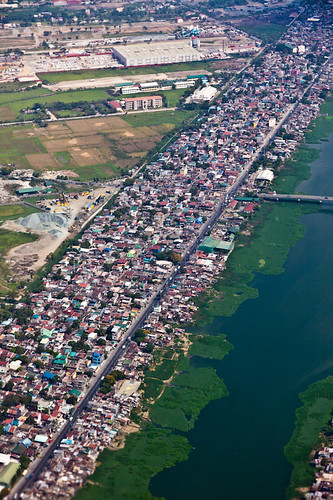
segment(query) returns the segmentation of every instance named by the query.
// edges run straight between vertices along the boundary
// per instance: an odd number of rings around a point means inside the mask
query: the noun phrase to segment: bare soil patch
[[[105,159],[100,150],[94,148],[86,149],[76,148],[70,150],[70,153],[76,163],[80,167],[97,164],[105,163]]]
[[[46,154],[36,154],[26,155],[26,157],[29,163],[33,169],[38,170],[46,168],[55,168],[57,167],[57,163],[53,157],[49,154],[45,153]]]

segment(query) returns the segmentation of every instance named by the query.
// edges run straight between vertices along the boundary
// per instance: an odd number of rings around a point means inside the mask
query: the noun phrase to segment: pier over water
[[[263,193],[258,196],[267,201],[288,201],[302,203],[316,203],[320,204],[327,203],[333,203],[333,197],[327,196],[309,195],[293,194]]]

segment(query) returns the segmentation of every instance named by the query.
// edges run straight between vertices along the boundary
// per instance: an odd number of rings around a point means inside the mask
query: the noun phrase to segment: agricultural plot
[[[131,168],[153,148],[162,141],[163,137],[183,121],[191,116],[191,112],[162,111],[164,112],[127,115],[123,117],[115,116],[75,120],[51,123],[45,129],[36,126],[14,127],[0,128],[0,163],[14,163],[17,168],[32,168],[36,171],[41,172],[48,170],[71,170],[75,177],[79,176],[81,180],[92,180],[96,177],[101,178],[111,178]]]

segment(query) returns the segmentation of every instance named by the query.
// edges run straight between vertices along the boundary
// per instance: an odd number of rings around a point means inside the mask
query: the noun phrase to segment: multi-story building
[[[155,95],[153,96],[140,97],[136,97],[128,98],[124,99],[125,103],[125,109],[128,110],[133,110],[153,108],[161,108],[163,105],[163,100],[161,96]]]

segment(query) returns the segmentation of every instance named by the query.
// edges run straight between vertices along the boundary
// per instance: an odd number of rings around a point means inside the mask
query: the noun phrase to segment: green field
[[[51,94],[55,93],[51,91],[42,87],[38,88],[11,92],[5,92],[0,94],[0,106],[5,104],[18,102],[18,101],[22,102],[39,97],[44,95]]]
[[[136,32],[126,32],[122,31],[121,34],[104,34],[103,37],[108,39],[119,38],[119,36],[124,37],[144,36],[153,35],[157,35],[163,33],[160,31],[151,31],[149,29],[145,30]]]
[[[23,126],[10,126],[0,128],[0,164],[14,163],[17,168],[32,168],[36,171],[41,172],[48,170],[70,170],[83,181],[89,181],[97,177],[103,179],[115,177],[133,167],[158,145],[167,140],[181,123],[194,116],[194,112],[172,111],[165,111],[132,114],[57,122],[52,122],[45,128],[31,125]]]
[[[296,410],[296,418],[295,429],[289,443],[285,446],[284,451],[286,458],[294,466],[291,478],[291,482],[287,492],[287,500],[298,498],[303,496],[299,488],[311,486],[314,476],[314,470],[310,463],[310,453],[314,450],[319,447],[323,440],[319,433],[330,423],[333,407],[333,377],[331,376],[326,379],[310,385],[307,390],[298,396],[303,405]]]
[[[9,284],[8,281],[10,274],[4,258],[10,249],[23,244],[32,242],[39,238],[34,234],[29,234],[25,233],[8,231],[4,229],[0,228],[0,294],[6,294],[10,291],[15,290],[18,284]]]
[[[31,213],[35,213],[37,210],[32,207],[27,206],[18,204],[16,205],[1,205],[0,208],[0,223],[1,221],[10,220],[14,220],[20,217],[25,217],[31,214]]]
[[[23,90],[28,87],[26,83],[12,82],[3,82],[1,83],[0,84],[0,91],[1,93],[14,92],[18,91]]]
[[[180,89],[176,90],[164,91],[162,93],[164,94],[167,102],[167,106],[170,107],[174,107],[178,106],[180,98],[183,96],[187,89]]]
[[[51,84],[58,83],[62,81],[68,81],[84,79],[91,79],[118,76],[122,76],[125,78],[129,76],[141,74],[153,74],[163,72],[188,71],[197,70],[210,70],[210,61],[194,61],[196,62],[171,64],[155,66],[118,69],[105,69],[87,70],[63,72],[43,73],[37,74],[41,80],[46,80]]]
[[[110,95],[103,89],[95,89],[61,92],[55,93],[42,88],[21,92],[5,93],[0,96],[0,121],[12,121],[16,119],[22,119],[22,116],[18,116],[21,110],[32,108],[35,104],[48,105],[56,102],[69,103],[74,103],[84,101],[89,103],[104,100],[110,99]],[[27,115],[27,119],[33,119],[32,115]]]
[[[36,235],[18,232],[8,231],[4,229],[0,228],[0,256],[4,256],[11,248],[33,241],[34,241],[39,237]]]
[[[286,26],[281,25],[272,23],[268,24],[250,25],[239,25],[239,29],[249,34],[261,39],[266,43],[275,41],[279,39],[282,34],[286,32],[287,29]]]

